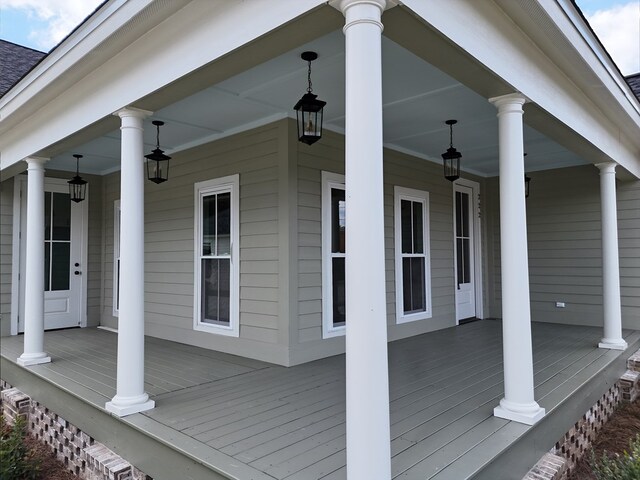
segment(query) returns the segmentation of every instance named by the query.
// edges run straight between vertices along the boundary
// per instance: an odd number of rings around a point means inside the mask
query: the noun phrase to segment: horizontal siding
[[[14,178],[11,178],[0,183],[0,336],[5,336],[10,335],[11,327],[11,293],[12,259],[13,209]]]
[[[532,320],[574,324],[603,325],[602,288],[601,212],[600,201],[599,171],[595,166],[585,166],[530,173],[531,193],[527,201],[527,220]],[[618,182],[617,189],[622,314],[625,327],[640,328],[640,181]],[[492,216],[490,229],[495,238],[492,286],[494,290],[491,311],[499,315],[500,289],[499,212],[498,185],[497,181],[491,183],[490,191]],[[556,301],[565,302],[566,308],[555,308]]]
[[[145,182],[145,297],[146,327],[149,334],[247,356],[262,355],[278,343],[279,317],[278,165],[279,159],[278,143],[279,127],[276,123],[176,154],[171,161],[171,173],[169,181],[160,185]],[[194,298],[194,183],[239,173],[240,227],[240,338],[235,340],[228,337],[193,330]],[[115,323],[111,314],[113,302],[113,203],[119,196],[119,174],[112,174],[104,185],[104,295],[103,324]],[[283,354],[272,354],[263,359],[285,363]],[[273,345],[271,347],[255,347],[256,342]]]
[[[384,149],[384,203],[387,309],[389,339],[396,339],[454,325],[455,319],[452,223],[452,185],[442,177],[440,165]],[[343,339],[322,339],[322,212],[321,208],[322,198],[321,171],[344,174],[344,145],[342,136],[328,131],[321,141],[309,148],[303,145],[298,148],[297,202],[298,220],[297,238],[298,244],[297,280],[298,286],[298,360],[306,358],[307,352],[316,352],[320,349],[313,346],[322,342],[327,344],[326,352],[333,348],[329,345]],[[431,270],[433,317],[426,320],[397,325],[395,319],[395,274],[394,251],[394,189],[395,185],[428,191],[430,196],[430,220]]]

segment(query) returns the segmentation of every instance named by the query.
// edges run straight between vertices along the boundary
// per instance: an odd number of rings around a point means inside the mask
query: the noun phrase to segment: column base
[[[545,415],[545,409],[540,407],[536,402],[524,405],[506,401],[505,399],[502,399],[499,406],[494,408],[494,416],[514,421],[528,425],[533,425],[543,418]]]
[[[36,354],[22,354],[17,360],[18,365],[23,366],[23,367],[28,366],[46,363],[50,363],[52,358],[45,353],[44,352]]]
[[[620,350],[626,350],[628,346],[627,342],[622,339],[609,339],[603,338],[598,345],[599,348],[607,349]]]
[[[136,397],[126,397],[122,398],[117,395],[109,402],[105,403],[105,409],[119,417],[122,417],[152,409],[155,407],[155,402],[149,399],[148,395],[146,393]]]

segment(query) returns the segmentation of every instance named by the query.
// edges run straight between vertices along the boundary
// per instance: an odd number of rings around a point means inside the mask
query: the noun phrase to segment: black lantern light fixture
[[[450,146],[445,153],[442,154],[444,170],[444,175],[447,180],[454,181],[460,177],[460,160],[463,155],[453,147],[452,127],[458,122],[454,119],[450,119],[445,122],[445,124],[449,125],[450,131]]]
[[[82,156],[84,155],[74,154],[73,157],[76,158],[76,175],[72,179],[67,182],[69,186],[69,193],[71,201],[78,203],[84,200],[86,195],[86,187],[88,182],[79,176],[79,159],[84,157]]]
[[[157,127],[157,144],[155,149],[149,154],[144,156],[147,160],[147,172],[149,180],[157,184],[164,182],[168,179],[169,161],[171,157],[164,154],[164,151],[159,148],[159,130],[160,126],[164,125],[164,122],[156,120],[151,123]]]
[[[297,126],[299,141],[311,145],[320,139],[322,135],[323,111],[326,102],[317,99],[317,95],[312,94],[311,69],[311,62],[319,57],[316,52],[306,51],[301,54],[301,58],[308,62],[308,86],[307,93],[303,95],[293,108],[296,110]]]
[[[530,187],[531,178],[526,175],[526,172],[524,177],[525,193],[525,198],[527,198],[529,197]],[[524,157],[526,157],[528,153],[524,153]]]

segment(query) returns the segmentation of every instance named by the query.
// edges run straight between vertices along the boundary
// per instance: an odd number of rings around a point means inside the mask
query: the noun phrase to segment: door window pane
[[[70,242],[52,242],[51,257],[51,291],[65,290],[69,290],[70,262]]]
[[[69,194],[61,193],[52,193],[53,197],[53,210],[52,233],[52,240],[70,240],[71,218],[71,204]]]
[[[44,209],[45,219],[45,240],[51,240],[51,200],[52,192],[45,192],[45,205]],[[45,270],[48,272],[50,269]]]
[[[44,286],[45,284],[44,290],[49,292],[50,288],[50,284],[51,262],[50,256],[51,242],[45,242],[44,245]]]

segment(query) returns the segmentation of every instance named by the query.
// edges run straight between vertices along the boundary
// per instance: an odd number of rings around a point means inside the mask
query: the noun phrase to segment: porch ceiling
[[[292,107],[305,90],[307,69],[300,57],[301,51],[310,50],[318,52],[319,58],[312,65],[313,92],[328,103],[325,109],[325,128],[344,133],[344,38],[341,31],[337,30],[246,71],[157,110],[145,123],[145,150],[150,151],[155,143],[155,131],[151,124],[152,119],[162,119],[166,124],[161,130],[161,147],[171,154],[256,126],[293,115]],[[440,162],[440,155],[448,146],[448,130],[443,121],[455,117],[459,122],[454,131],[454,144],[463,154],[462,163],[465,171],[483,176],[498,175],[498,128],[495,108],[484,98],[391,40],[383,36],[383,74],[384,142],[387,147],[405,152],[430,161]],[[119,169],[120,131],[115,130],[53,157],[47,168],[72,171],[76,168],[72,153],[84,154],[82,169],[85,173],[105,174]],[[526,171],[551,169],[587,163],[581,158],[531,127],[525,126]]]

